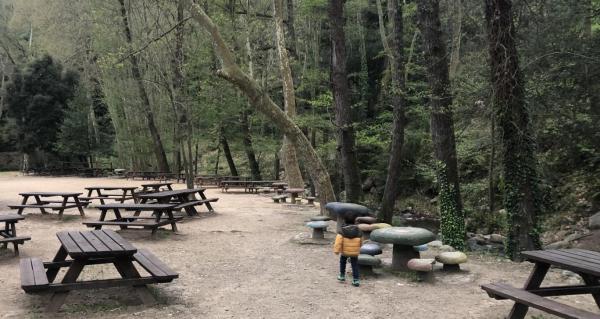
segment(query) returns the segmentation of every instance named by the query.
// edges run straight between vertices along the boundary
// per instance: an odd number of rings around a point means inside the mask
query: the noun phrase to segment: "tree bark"
[[[493,103],[495,110],[498,127],[503,146],[502,153],[502,158],[504,181],[504,204],[508,217],[508,231],[506,253],[513,260],[521,260],[520,251],[540,249],[541,244],[539,238],[538,218],[540,213],[540,204],[534,147],[535,143],[532,133],[529,111],[526,106],[525,99],[524,81],[518,62],[518,54],[515,42],[516,34],[513,21],[512,4],[511,0],[484,0],[490,59],[491,78],[493,87]]]
[[[405,84],[404,77],[405,69],[403,35],[403,31],[402,3],[397,0],[388,0],[388,15],[390,22],[391,37],[392,41],[391,45],[386,42],[385,30],[381,28],[382,35],[384,43],[390,62],[392,81],[392,89],[393,117],[394,115],[392,137],[386,182],[379,215],[380,219],[387,223],[392,223],[395,203],[400,191],[401,163],[401,158],[404,139],[405,117]]]
[[[285,40],[283,26],[283,0],[273,0],[275,26],[276,28],[276,45],[279,58],[279,67],[283,86],[284,108],[287,115],[293,120],[296,115],[296,108],[295,93],[291,69],[285,44]],[[283,162],[289,187],[294,188],[304,188],[304,183],[298,161],[295,147],[289,141],[285,135],[283,141],[282,154]]]
[[[295,29],[295,23],[294,4],[294,0],[286,0],[287,6],[287,28],[291,44],[292,44],[292,54],[294,57],[298,57],[298,46],[296,34]],[[284,15],[281,13],[280,18]],[[274,1],[280,1],[276,0]]]
[[[311,147],[309,142],[300,129],[271,99],[264,91],[260,89],[257,83],[243,72],[236,63],[232,53],[224,41],[217,27],[198,5],[188,2],[190,11],[193,17],[205,30],[209,32],[215,44],[215,49],[218,55],[221,59],[222,69],[218,71],[218,74],[236,86],[247,95],[251,103],[255,109],[262,113],[274,123],[290,140],[294,144],[305,161],[305,164],[313,179],[318,186],[319,195],[321,206],[321,213],[324,213],[323,207],[327,202],[335,201],[335,197],[328,173],[317,154],[315,150]]]
[[[463,250],[466,236],[465,223],[460,192],[453,118],[451,89],[449,77],[449,70],[445,44],[443,40],[439,12],[439,0],[420,0],[417,7],[419,26],[423,39],[427,76],[431,92],[430,103],[430,125],[434,155],[436,161],[438,181],[440,192],[439,197],[441,221],[441,230],[443,242],[457,249]]]
[[[239,176],[235,163],[232,156],[227,138],[226,138],[224,130],[222,126],[220,128],[219,140],[223,150],[223,153],[225,157],[229,167],[231,176]]]
[[[361,195],[361,186],[360,175],[356,158],[355,139],[350,104],[350,94],[348,84],[346,65],[345,32],[344,34],[344,0],[330,0],[330,4],[328,12],[330,21],[331,53],[331,77],[335,111],[335,121],[337,132],[337,139],[340,156],[347,202],[359,202]]]
[[[158,168],[161,172],[169,172],[169,167],[165,151],[161,139],[160,135],[154,121],[154,117],[147,92],[143,82],[143,77],[139,65],[137,55],[131,54],[130,56],[131,68],[132,74],[136,82],[140,96],[142,100],[142,105],[144,113],[152,139],[152,147],[157,160]],[[121,11],[121,15],[123,22],[124,31],[129,51],[132,51],[132,36],[128,21],[127,12],[125,7],[124,0],[119,0]]]

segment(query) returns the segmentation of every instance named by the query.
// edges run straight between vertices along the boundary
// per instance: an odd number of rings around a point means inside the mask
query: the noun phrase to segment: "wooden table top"
[[[24,220],[25,218],[24,216],[16,214],[7,214],[5,215],[0,215],[0,222],[12,222],[20,220]]]
[[[104,209],[115,209],[136,210],[142,210],[146,211],[153,210],[166,210],[173,209],[178,204],[134,204],[117,203],[113,204],[98,205],[95,207],[101,210]]]
[[[189,194],[203,192],[205,191],[205,188],[198,188],[194,189],[184,189],[168,191],[164,191],[145,194],[138,195],[138,198],[154,199],[158,198],[162,198],[171,197],[183,194]]]
[[[19,195],[24,196],[39,196],[43,197],[60,196],[77,196],[82,195],[82,193],[76,192],[25,192],[23,193],[19,193]]]
[[[546,263],[570,271],[588,274],[598,277],[600,277],[600,252],[580,249],[560,249],[556,250],[530,251],[522,251],[522,256],[529,261]]]
[[[90,187],[85,187],[86,190],[129,190],[136,189],[139,187],[135,186],[92,186]]]
[[[57,236],[63,247],[72,258],[77,259],[95,257],[116,257],[136,254],[137,249],[115,232],[111,230],[95,230],[93,231],[66,231],[58,232]]]

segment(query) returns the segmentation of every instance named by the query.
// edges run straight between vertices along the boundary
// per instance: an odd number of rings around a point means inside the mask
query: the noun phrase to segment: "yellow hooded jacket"
[[[362,244],[362,240],[360,232],[355,225],[343,226],[341,234],[337,234],[334,245],[333,249],[334,253],[340,253],[345,256],[350,257],[357,257],[360,253],[360,248]]]

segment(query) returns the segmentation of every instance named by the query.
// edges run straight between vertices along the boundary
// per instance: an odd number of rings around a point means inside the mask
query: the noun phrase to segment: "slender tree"
[[[461,250],[464,248],[465,232],[465,223],[460,192],[452,107],[452,99],[446,46],[443,40],[439,12],[439,0],[420,0],[418,4],[418,24],[422,35],[427,76],[431,93],[429,102],[430,110],[430,127],[436,164],[438,183],[440,191],[439,197],[441,221],[441,231],[444,243]]]
[[[518,54],[515,43],[516,34],[513,21],[512,0],[484,0],[490,59],[491,78],[493,87],[493,106],[495,110],[499,134],[502,140],[502,157],[504,188],[504,206],[508,215],[507,255],[514,260],[521,260],[520,251],[540,248],[538,217],[540,213],[540,206],[535,154],[535,144],[532,132],[530,116],[525,101],[524,79],[518,64]]]
[[[148,95],[145,86],[137,55],[135,54],[130,54],[129,58],[131,65],[132,74],[136,82],[141,100],[144,114],[151,135],[153,150],[156,157],[159,171],[166,172],[170,171],[165,151],[162,143],[160,134],[156,126],[152,109]],[[123,23],[123,29],[126,39],[127,45],[129,50],[132,51],[132,36],[124,0],[118,0],[120,5],[121,16]]]
[[[350,105],[350,94],[347,75],[346,62],[345,34],[344,29],[345,22],[344,17],[344,0],[330,0],[328,12],[330,21],[331,55],[331,81],[334,100],[335,118],[335,122],[337,133],[338,150],[341,158],[341,164],[346,194],[346,200],[350,202],[359,202],[361,195],[361,183],[358,165],[356,159],[355,136]]]
[[[392,222],[394,205],[400,190],[401,156],[404,140],[405,114],[405,102],[404,98],[405,90],[405,82],[404,78],[405,66],[404,57],[402,3],[397,0],[388,0],[388,15],[390,22],[390,26],[391,44],[388,43],[385,34],[384,26],[380,27],[383,43],[389,58],[392,81],[392,90],[391,94],[393,107],[393,132],[388,165],[388,172],[382,200],[381,209],[379,218],[388,223]],[[381,5],[378,0],[379,11],[381,12]],[[382,17],[379,24],[383,24]]]

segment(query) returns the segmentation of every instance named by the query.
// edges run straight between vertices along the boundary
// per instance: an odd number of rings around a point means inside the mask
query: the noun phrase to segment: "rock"
[[[384,243],[388,243],[411,246],[421,245],[435,240],[435,235],[427,229],[412,227],[391,227],[387,228],[375,229],[371,234],[371,239],[378,242]]]
[[[360,249],[360,254],[364,254],[373,256],[382,254],[382,248],[377,244],[373,242],[370,242],[363,244]]]
[[[467,255],[462,252],[442,252],[435,258],[436,260],[437,261],[444,264],[453,265],[461,264],[467,262]]]
[[[562,249],[567,248],[570,246],[570,242],[566,241],[562,240],[564,241],[560,241],[552,243],[544,247],[544,249]]]
[[[498,243],[503,244],[505,240],[507,238],[499,234],[491,234],[490,237],[490,242],[494,243]]]
[[[367,216],[360,216],[362,217],[357,217],[355,221],[358,224],[373,224],[377,223],[377,219],[375,217]]]
[[[330,225],[325,221],[312,221],[307,223],[306,222],[306,226],[312,228],[326,228]]]
[[[438,248],[442,246],[443,244],[442,242],[438,240],[434,240],[434,241],[429,242],[427,245],[432,248]]]
[[[485,245],[487,242],[487,241],[484,236],[485,235],[480,234],[476,234],[475,237],[474,237],[477,243],[477,244],[481,245]]]
[[[485,246],[479,245],[477,239],[473,237],[474,238],[469,238],[467,241],[467,247],[468,247],[470,251],[481,251],[485,250]]]
[[[309,219],[312,221],[327,221],[331,220],[331,218],[327,216],[321,215],[317,215],[319,216],[314,216]]]
[[[569,242],[574,241],[586,236],[585,234],[579,233],[574,233],[570,235],[566,237],[565,237],[563,241]]]
[[[420,252],[429,250],[428,249],[428,245],[426,244],[422,244],[424,245],[413,246],[414,250]]]
[[[440,251],[445,252],[452,252],[456,250],[452,247],[453,246],[448,245],[442,245],[439,249]]]
[[[381,264],[381,260],[378,258],[370,255],[364,254],[360,254],[358,257],[358,263],[359,265],[372,266],[378,266]]]
[[[466,234],[468,238],[471,238],[475,236],[475,233],[469,232],[466,233]]]
[[[433,271],[433,265],[436,261],[433,259],[427,259],[413,258],[408,261],[407,266],[410,270],[425,272],[429,272]]]

